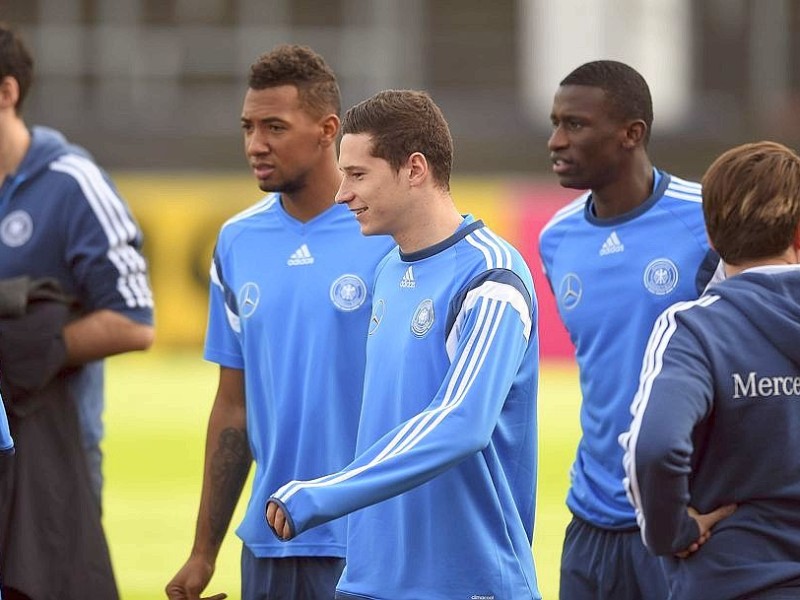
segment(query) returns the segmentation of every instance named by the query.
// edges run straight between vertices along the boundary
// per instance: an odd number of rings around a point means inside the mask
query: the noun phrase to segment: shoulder
[[[540,242],[547,238],[555,236],[578,223],[583,221],[583,215],[590,192],[587,191],[557,211],[544,226],[539,235]]]
[[[495,268],[514,270],[521,268],[528,270],[519,252],[513,245],[486,226],[481,226],[468,233],[460,244],[459,253],[460,260],[465,260],[475,262],[477,267],[487,271]]]
[[[702,198],[702,187],[700,183],[680,178],[668,173],[669,181],[663,195],[663,199],[675,207],[682,208],[691,212],[701,212]]]
[[[461,290],[462,295],[477,289],[490,290],[492,295],[513,293],[512,289],[524,296],[526,304],[531,305],[533,294],[533,285],[531,273],[524,259],[514,246],[486,226],[469,233],[464,240],[466,250],[460,252],[459,267],[463,283]]]
[[[224,242],[229,242],[258,222],[271,212],[276,209],[279,201],[279,194],[269,194],[249,207],[236,214],[224,222],[220,229],[218,236],[218,244]]]
[[[722,297],[713,293],[707,293],[694,300],[676,302],[664,310],[659,317],[653,329],[653,335],[657,335],[659,331],[667,338],[671,337],[674,332],[680,328],[687,328],[694,331],[705,329],[711,316],[719,310],[725,303],[719,301]]]
[[[58,174],[59,187],[62,191],[66,188],[71,188],[80,192],[90,203],[99,198],[113,197],[117,198],[118,194],[111,185],[107,175],[90,157],[75,153],[65,153],[53,159],[48,166],[48,172]]]

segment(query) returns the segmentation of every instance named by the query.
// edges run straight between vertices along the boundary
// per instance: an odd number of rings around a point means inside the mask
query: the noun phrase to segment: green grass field
[[[149,600],[165,597],[163,587],[189,554],[201,484],[205,429],[216,385],[217,368],[201,360],[199,351],[178,353],[155,352],[117,357],[108,361],[105,456],[104,520],[122,600]],[[578,419],[579,394],[576,371],[571,364],[545,363],[541,369],[539,401],[539,480],[534,552],[540,588],[545,600],[558,598],[558,569],[563,531],[569,516],[564,504],[570,466],[579,434]],[[239,542],[231,530],[223,545],[215,576],[207,592],[227,591],[229,599],[239,599]],[[244,503],[240,502],[234,522],[240,520]]]

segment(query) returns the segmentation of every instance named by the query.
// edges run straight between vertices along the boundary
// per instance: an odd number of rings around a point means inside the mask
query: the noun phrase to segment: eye
[[[248,122],[241,122],[241,127],[244,132],[250,132],[254,129],[252,123]]]
[[[268,125],[268,130],[273,133],[280,133],[286,131],[287,128],[283,125],[282,124],[272,123],[272,124]]]
[[[572,119],[565,122],[567,128],[571,131],[576,131],[580,130],[583,126],[583,123],[577,120]]]

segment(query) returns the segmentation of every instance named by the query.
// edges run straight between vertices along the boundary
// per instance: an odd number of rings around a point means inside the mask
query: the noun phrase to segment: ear
[[[11,76],[5,76],[0,81],[0,109],[6,109],[8,108],[15,109],[19,98],[19,85],[17,79]]]
[[[429,172],[429,166],[426,157],[421,152],[414,152],[408,158],[406,166],[409,170],[409,183],[413,186],[419,186],[426,180]]]
[[[340,128],[340,121],[338,116],[332,113],[322,118],[319,123],[320,127],[320,145],[325,147],[335,144]]]
[[[636,120],[629,123],[625,129],[623,141],[623,146],[627,149],[632,149],[640,145],[644,145],[647,132],[647,126],[643,120]]]

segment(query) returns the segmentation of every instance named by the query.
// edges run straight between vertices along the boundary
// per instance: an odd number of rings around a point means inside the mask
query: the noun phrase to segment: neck
[[[613,218],[629,212],[644,203],[652,195],[654,180],[653,167],[646,155],[629,168],[628,172],[605,185],[592,189],[592,198],[596,216],[600,218]]]
[[[341,183],[342,176],[334,158],[322,167],[309,174],[306,185],[301,189],[294,192],[281,194],[282,204],[287,213],[301,222],[307,222],[330,208],[334,203],[335,197]]]
[[[5,115],[0,123],[0,180],[11,174],[16,172],[30,146],[30,133],[22,120],[15,114],[13,115]]]
[[[432,246],[444,240],[453,235],[463,221],[463,216],[457,211],[449,192],[438,191],[414,203],[417,209],[406,220],[406,227],[402,230],[396,232],[392,235],[404,254],[412,253]]]
[[[777,256],[762,259],[746,261],[741,262],[735,265],[723,262],[724,269],[726,277],[732,277],[748,269],[766,266],[783,266],[800,264],[800,249],[792,247],[786,249],[783,253]]]

